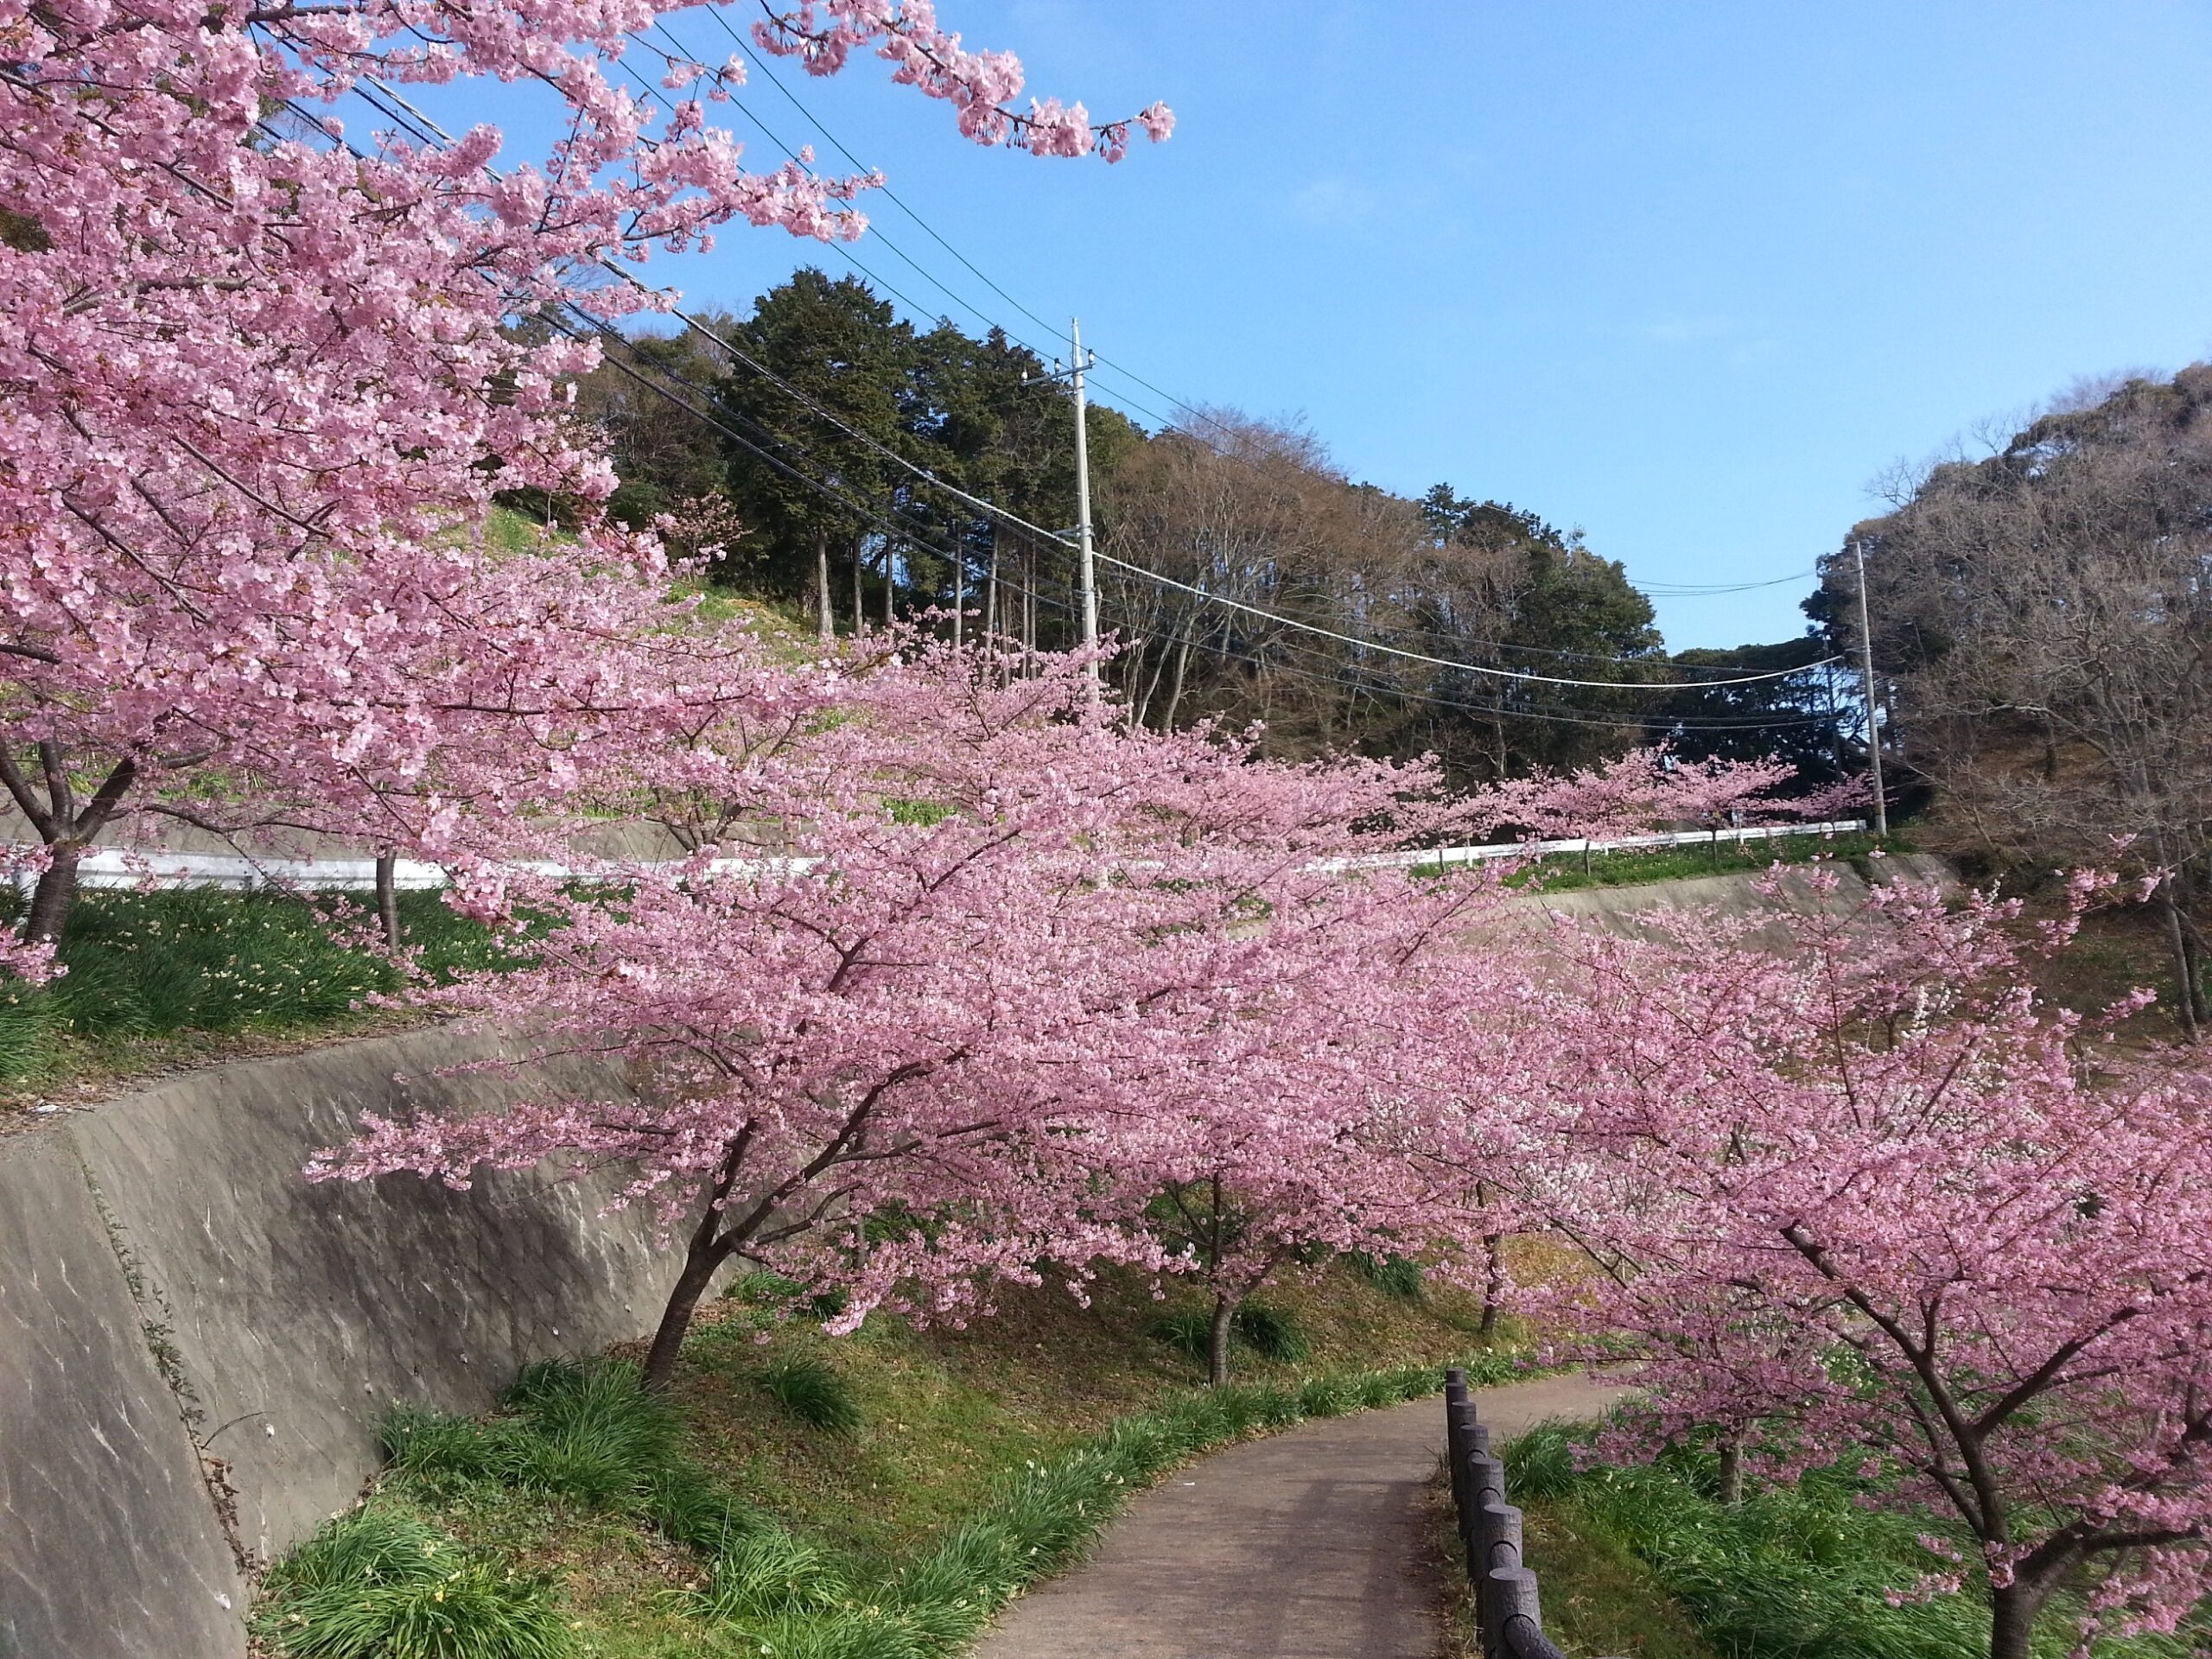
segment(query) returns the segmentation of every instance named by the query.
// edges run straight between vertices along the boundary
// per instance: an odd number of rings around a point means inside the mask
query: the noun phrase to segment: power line
[[[1558,705],[1533,704],[1521,707],[1468,702],[1394,685],[1346,678],[1341,671],[1318,671],[1271,660],[1227,645],[1165,630],[1147,632],[1145,639],[1159,639],[1275,672],[1366,695],[1377,700],[1395,699],[1415,702],[1486,717],[1606,728],[1655,723],[1646,717],[1627,714],[1612,719],[1557,711]],[[1663,720],[1669,729],[1713,732],[1831,724],[1828,715],[1791,715],[1771,718]],[[1029,589],[1040,602],[1072,618],[1074,607],[1036,588]]]
[[[1445,658],[1346,634],[1200,588],[1101,552],[1096,560],[1160,586],[1174,588],[1211,603],[1351,646],[1435,667],[1508,681],[1599,690],[1677,690],[1719,689],[1787,677],[1838,658],[1831,658],[1798,668],[1703,681],[1630,682],[1589,680],[1497,668]],[[670,305],[669,311],[726,353],[835,429],[931,486],[994,518],[1075,552],[1080,545],[954,484],[849,423],[679,306]],[[637,277],[605,260],[601,268],[643,292],[650,291]],[[423,121],[429,121],[379,82],[372,83]],[[661,94],[637,76],[656,99]]]
[[[1153,637],[1278,673],[1373,697],[1415,702],[1477,715],[1605,728],[1639,722],[1630,718],[1605,719],[1556,712],[1542,704],[1514,708],[1465,702],[1401,687],[1365,684],[1338,671],[1319,673],[1288,664],[1271,662],[1212,642],[1171,632]],[[885,513],[839,486],[805,474],[718,418],[616,359],[609,359],[611,366],[803,485],[847,507],[890,536],[903,531],[914,544],[951,560],[962,556],[930,540],[936,527],[925,525],[893,506]],[[1681,720],[1667,722],[1678,730],[1718,731],[1824,723],[1819,715],[1735,721]],[[570,302],[564,304],[592,332],[620,346],[641,361],[648,361],[636,342]],[[1032,576],[1026,575],[1020,588],[1026,595],[1067,613],[1073,609],[1040,593]],[[1300,632],[1325,633],[1251,606],[1236,607]],[[801,445],[788,444],[748,418],[747,422],[779,448],[794,448],[808,460],[817,459]],[[709,394],[660,365],[650,365],[654,372],[688,389]],[[1592,685],[1604,689],[1660,689],[1617,682],[1551,682]],[[572,339],[582,338],[556,318],[548,317],[549,324]],[[294,113],[316,131],[326,131],[318,121],[295,108]],[[1156,573],[1123,565],[1139,575],[1156,579]],[[1065,545],[1065,540],[1048,532],[1038,532]],[[1541,677],[1508,675],[1508,678],[1529,680]],[[1429,659],[1448,668],[1467,666]]]
[[[1662,582],[1638,583],[1640,590],[1653,597],[1678,598],[1719,596],[1774,587],[1811,579],[1819,575],[1816,570],[1809,569],[1780,577],[1757,582],[1734,584],[1675,584]]]
[[[851,166],[876,178],[881,174],[860,159],[783,80],[717,8],[709,8],[709,15],[776,90]],[[994,292],[1049,334],[1053,327],[988,276],[886,184],[876,188],[929,236]],[[1028,349],[1041,355],[1040,348],[1004,325],[924,267],[876,227],[876,238],[945,296],[986,325],[999,328]],[[1662,598],[1707,597],[1754,590],[1810,578],[1815,573],[1808,571],[1762,582],[1736,585],[1652,583],[1641,589],[1650,596]],[[1494,642],[1468,639],[1465,643],[1483,647],[1586,660],[1624,663],[1630,660],[1588,653],[1552,652],[1539,647],[1517,647]],[[841,244],[837,251],[870,279],[920,315],[926,308],[877,275]],[[741,101],[736,107],[796,165],[807,166],[797,150]],[[1234,436],[1230,428],[1124,368],[1120,370],[1186,412]],[[690,51],[662,19],[653,25],[686,63],[702,64],[704,60]],[[1187,434],[1226,459],[1247,459],[1195,433]],[[626,64],[626,68],[652,96],[667,104],[661,92]],[[1706,689],[1726,683],[1663,682],[1692,689]],[[1172,425],[1157,410],[1146,409],[1154,418]],[[1451,637],[1424,629],[1434,637]],[[1099,358],[1112,366],[1112,359]]]
[[[903,534],[919,546],[950,561],[963,556],[957,550],[936,543],[931,537],[943,531],[937,526],[927,525],[893,506],[872,508],[848,491],[808,476],[734,430],[713,414],[679,397],[618,360],[613,365],[620,372],[766,461],[780,471],[854,510],[888,534]],[[1543,704],[1516,709],[1502,705],[1477,705],[1389,687],[1388,694],[1483,715],[1553,720],[1590,726],[1611,726],[1631,722],[1621,720],[1573,718],[1563,713],[1542,713]],[[643,357],[635,342],[587,313],[576,309],[575,314],[601,336],[622,346],[641,361]],[[1788,720],[1771,721],[1752,720],[1741,721],[1675,721],[1684,729],[1735,729],[1794,722]],[[1210,650],[1262,666],[1273,666],[1259,659],[1180,634],[1159,635],[1156,630],[1147,637],[1164,637],[1194,648]],[[1611,690],[1664,690],[1669,683],[1638,682],[1547,682]],[[703,397],[712,397],[710,392],[662,365],[651,365],[652,374]],[[1236,607],[1303,632],[1313,631],[1259,607],[1241,605]],[[780,447],[793,448],[808,460],[819,460],[800,445],[794,446],[748,420],[763,435]],[[1465,665],[1445,663],[1440,659],[1425,659],[1453,669]],[[1805,670],[1791,670],[1780,676],[1764,676],[1760,678],[1783,677]],[[1154,575],[1138,567],[1123,566],[1143,575]],[[1508,677],[1535,680],[1541,677],[1511,676]],[[1819,723],[1818,716],[1802,723]]]

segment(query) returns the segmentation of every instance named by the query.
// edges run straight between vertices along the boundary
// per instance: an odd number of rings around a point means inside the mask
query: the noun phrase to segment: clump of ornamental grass
[[[1237,1307],[1232,1319],[1233,1334],[1262,1357],[1291,1363],[1304,1359],[1311,1351],[1310,1343],[1294,1315],[1273,1305],[1249,1300]]]
[[[806,1426],[834,1434],[849,1434],[857,1431],[862,1421],[862,1413],[846,1380],[825,1360],[812,1355],[791,1355],[772,1361],[757,1374],[760,1386],[787,1413]]]
[[[544,1583],[462,1548],[448,1535],[392,1507],[372,1503],[329,1522],[270,1573],[255,1624],[257,1633],[290,1659],[568,1659],[575,1651],[571,1632]]]
[[[1405,1301],[1419,1301],[1424,1292],[1424,1276],[1418,1262],[1395,1255],[1378,1256],[1367,1251],[1353,1251],[1347,1258],[1356,1272],[1370,1285],[1388,1296]]]
[[[580,1363],[548,1360],[527,1365],[503,1397],[503,1414],[486,1421],[446,1416],[408,1406],[394,1409],[382,1433],[390,1471],[404,1486],[432,1498],[451,1497],[475,1482],[559,1496],[594,1510],[634,1516],[680,1543],[712,1553],[761,1526],[758,1514],[707,1480],[683,1449],[681,1424],[665,1402],[640,1389],[635,1367],[613,1360]]]
[[[1292,1313],[1265,1303],[1248,1302],[1239,1306],[1231,1317],[1231,1341],[1268,1359],[1292,1363],[1307,1357],[1312,1346],[1302,1327]],[[1147,1327],[1147,1334],[1187,1357],[1202,1363],[1208,1357],[1211,1338],[1211,1314],[1205,1308],[1177,1308],[1157,1315]]]
[[[1147,1322],[1147,1335],[1192,1359],[1202,1361],[1206,1357],[1210,1338],[1210,1319],[1206,1310],[1197,1308],[1179,1308],[1162,1313]]]

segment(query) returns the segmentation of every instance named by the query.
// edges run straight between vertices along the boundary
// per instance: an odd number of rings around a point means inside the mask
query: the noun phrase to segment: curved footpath
[[[1317,1421],[1201,1459],[1135,1500],[1086,1564],[1011,1605],[976,1650],[976,1659],[1434,1659],[1441,1649],[1439,1594],[1422,1490],[1442,1458],[1445,1413],[1440,1395],[1395,1408]],[[1503,1437],[1549,1419],[1596,1416],[1624,1391],[1570,1375],[1478,1392],[1478,1415]]]

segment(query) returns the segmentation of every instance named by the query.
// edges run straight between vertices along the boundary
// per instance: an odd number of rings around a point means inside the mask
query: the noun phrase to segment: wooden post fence
[[[1483,1659],[1565,1659],[1542,1630],[1537,1575],[1525,1563],[1522,1511],[1506,1503],[1504,1465],[1493,1452],[1489,1428],[1480,1421],[1463,1370],[1455,1367],[1446,1372],[1447,1458],[1459,1535],[1464,1546],[1465,1567],[1474,1593]]]

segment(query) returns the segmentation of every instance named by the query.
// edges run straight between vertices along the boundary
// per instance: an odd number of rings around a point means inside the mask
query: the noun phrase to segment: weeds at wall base
[[[337,1627],[349,1642],[367,1615],[358,1605],[338,1610],[323,1594],[337,1561],[390,1560],[385,1540],[412,1526],[415,1546],[480,1600],[503,1584],[535,1607],[540,1582],[466,1549],[410,1510],[485,1486],[529,1491],[651,1527],[691,1554],[697,1568],[652,1611],[658,1654],[721,1654],[750,1647],[780,1659],[928,1659],[960,1651],[1010,1597],[1075,1559],[1131,1493],[1207,1450],[1306,1419],[1399,1403],[1438,1391],[1441,1368],[1427,1365],[1204,1390],[1122,1419],[1063,1455],[1008,1471],[977,1510],[912,1558],[887,1564],[836,1552],[713,1489],[670,1434],[666,1406],[636,1391],[634,1370],[618,1362],[532,1366],[506,1395],[507,1413],[483,1423],[400,1412],[386,1432],[393,1462],[379,1497],[329,1527],[276,1572],[257,1628],[291,1659],[380,1659],[385,1649],[314,1645]],[[422,1649],[420,1659],[568,1659],[592,1651],[565,1623],[552,1644]],[[1468,1362],[1473,1380],[1488,1384],[1519,1375],[1512,1357],[1483,1353]],[[378,1584],[363,1600],[375,1607],[413,1607],[407,1591]],[[518,1613],[517,1624],[541,1641],[541,1627]],[[704,1525],[682,1519],[685,1503],[708,1517]],[[393,1659],[418,1659],[395,1645]]]

